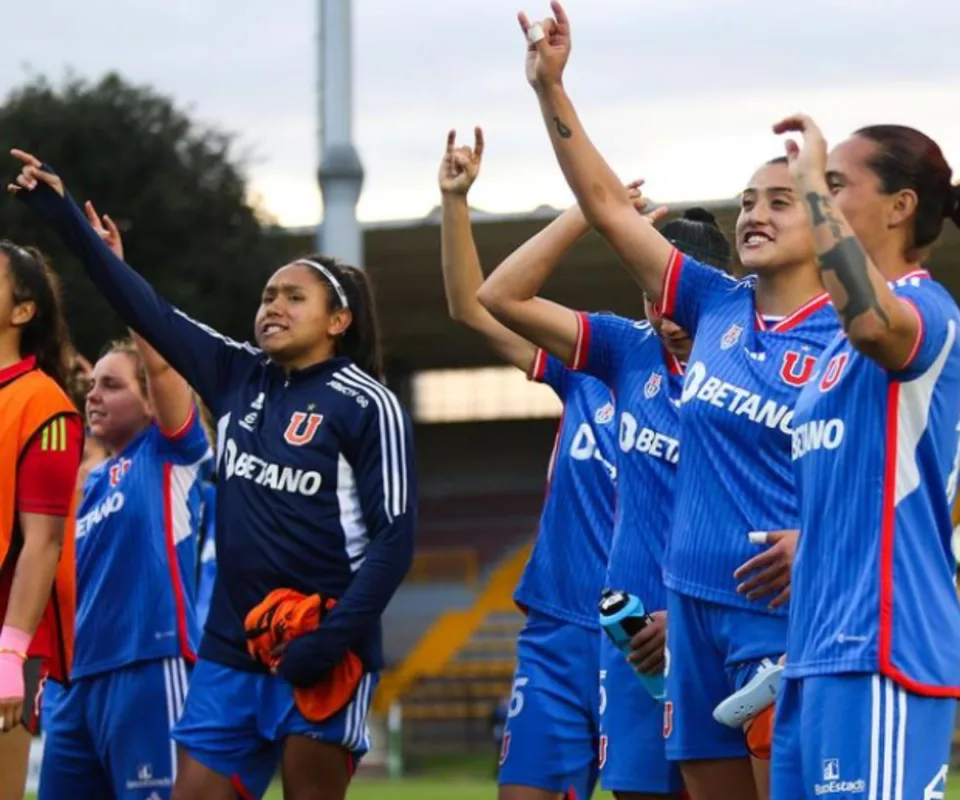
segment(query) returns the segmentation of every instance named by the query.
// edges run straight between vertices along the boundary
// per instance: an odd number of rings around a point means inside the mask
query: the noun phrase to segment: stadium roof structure
[[[439,209],[435,209],[424,218],[364,224],[365,261],[376,288],[387,359],[393,372],[408,373],[420,370],[482,366],[498,363],[480,338],[448,318],[441,279]],[[632,317],[643,316],[641,293],[606,242],[593,232],[577,245],[544,289],[543,296],[582,310],[605,310]],[[555,208],[542,207],[526,213],[496,214],[472,211],[475,238],[483,267],[489,272],[517,247],[561,213]],[[941,241],[928,264],[936,277],[960,299],[960,231],[947,221]],[[738,204],[734,200],[670,205],[673,216],[686,208],[697,204],[710,210],[732,242]],[[285,229],[291,255],[313,250],[313,229]]]

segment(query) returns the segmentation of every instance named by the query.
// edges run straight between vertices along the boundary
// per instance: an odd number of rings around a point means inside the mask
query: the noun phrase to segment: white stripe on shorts
[[[182,658],[163,659],[163,666],[168,725],[168,731],[172,732],[173,728],[183,711],[187,688],[187,677],[186,666]],[[170,735],[171,779],[175,781],[177,773],[177,753],[175,740]]]
[[[875,674],[871,679],[872,706],[868,800],[904,800],[906,734],[908,703],[907,691],[888,678]]]

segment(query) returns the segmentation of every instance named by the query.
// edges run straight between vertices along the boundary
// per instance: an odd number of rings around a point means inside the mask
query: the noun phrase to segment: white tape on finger
[[[766,544],[768,540],[768,533],[763,531],[753,531],[748,534],[749,541],[753,544],[758,545]]]
[[[530,44],[535,45],[545,37],[541,23],[536,23],[529,28],[527,34],[527,39]]]

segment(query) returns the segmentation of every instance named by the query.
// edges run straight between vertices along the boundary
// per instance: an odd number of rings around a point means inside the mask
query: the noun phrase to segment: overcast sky
[[[590,134],[622,178],[647,177],[649,193],[659,200],[702,200],[734,196],[757,163],[783,151],[768,127],[775,119],[800,109],[813,115],[834,141],[863,124],[892,121],[915,125],[937,139],[960,171],[960,59],[957,55],[960,4],[954,0],[566,0],[575,42],[565,84]],[[6,93],[33,72],[57,79],[70,70],[93,79],[112,68],[132,80],[152,84],[202,120],[236,133],[251,158],[248,173],[260,201],[286,225],[316,223],[322,211],[316,181],[316,3],[309,0],[135,0],[31,0],[5,3],[0,88]],[[566,205],[572,198],[553,160],[534,97],[523,75],[524,43],[514,16],[521,8],[534,18],[549,12],[544,0],[354,0],[355,136],[367,174],[358,212],[364,220],[422,217],[437,203],[436,170],[449,126],[469,135],[477,122],[487,130],[487,158],[472,203],[490,211],[523,211],[542,204]]]

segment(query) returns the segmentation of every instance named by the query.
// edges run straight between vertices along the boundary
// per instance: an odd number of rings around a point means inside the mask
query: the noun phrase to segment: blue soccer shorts
[[[663,705],[649,694],[624,656],[605,635],[601,634],[601,684],[600,697],[601,731],[599,762],[602,786],[607,791],[630,793],[675,794],[682,787],[678,767],[666,759],[663,731]]]
[[[764,663],[778,660],[785,651],[787,618],[713,603],[668,590],[667,601],[667,635],[666,700],[664,707],[664,731],[667,757],[673,761],[744,758],[749,755],[742,731],[722,725],[713,719],[713,709],[724,699],[744,686]]]
[[[171,795],[176,769],[176,747],[171,737],[171,729],[182,710],[187,690],[189,669],[181,658],[145,662],[92,677],[77,679],[68,687],[48,680],[42,699],[41,722],[45,734],[38,800],[100,800],[107,797],[122,800],[167,800]]]
[[[598,682],[601,633],[531,610],[517,641],[517,663],[501,751],[499,784],[524,786],[560,793],[582,800],[591,796],[597,779],[598,761],[600,692]]]
[[[956,699],[924,697],[911,693],[889,679],[877,674],[853,674],[784,679],[779,692],[774,726],[771,774],[771,800],[804,800],[809,797],[866,800],[935,800],[944,798],[957,705]]]
[[[379,679],[379,672],[364,675],[351,702],[339,713],[322,723],[309,722],[295,706],[292,686],[278,676],[238,670],[201,659],[195,666],[184,711],[173,732],[174,739],[193,758],[210,769],[240,784],[248,794],[259,798],[265,793],[280,763],[284,738],[290,735],[305,736],[321,742],[342,746],[356,765],[369,748],[368,714],[372,697]]]

